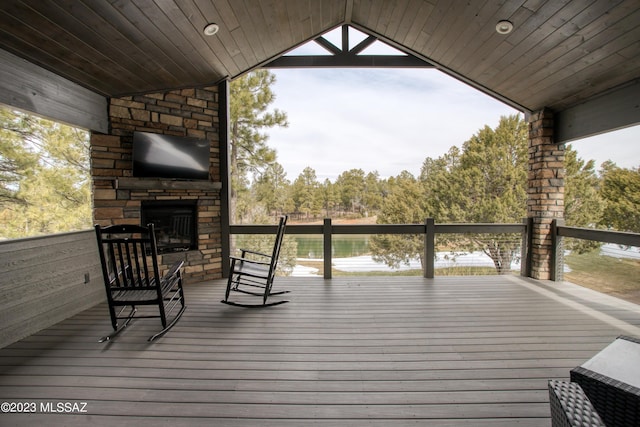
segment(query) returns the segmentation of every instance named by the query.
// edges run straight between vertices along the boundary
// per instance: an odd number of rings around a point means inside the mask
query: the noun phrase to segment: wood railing
[[[324,220],[323,224],[309,225],[288,225],[286,230],[287,234],[304,235],[323,235],[323,277],[329,280],[332,276],[332,235],[368,235],[377,234],[400,235],[424,235],[424,241],[423,257],[426,261],[423,272],[424,278],[433,278],[435,269],[435,236],[440,233],[457,234],[476,233],[499,234],[520,234],[522,239],[521,268],[521,275],[529,277],[530,267],[529,255],[530,229],[530,220],[526,219],[521,224],[436,224],[433,218],[426,219],[423,224],[377,224],[357,225],[335,224],[329,218]],[[277,226],[273,225],[230,225],[230,234],[234,235],[269,234],[275,234]],[[223,274],[228,278],[228,271],[223,270]],[[223,259],[223,267],[227,264]]]
[[[554,220],[552,227],[553,247],[551,277],[553,281],[562,281],[564,268],[563,243],[563,238],[573,238],[593,241],[605,243],[610,243],[628,246],[640,247],[640,233],[621,232],[566,226],[563,220]]]

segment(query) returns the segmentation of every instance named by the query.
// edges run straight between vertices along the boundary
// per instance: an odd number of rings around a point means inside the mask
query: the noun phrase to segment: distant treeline
[[[517,115],[501,118],[499,125],[493,130],[487,126],[480,130],[460,147],[452,147],[444,156],[434,159],[427,156],[417,177],[405,170],[393,177],[382,179],[376,171],[366,172],[360,168],[342,172],[334,182],[327,179],[319,181],[313,168],[308,166],[293,181],[289,180],[282,166],[276,161],[264,165],[251,181],[247,180],[236,191],[236,222],[241,223],[259,222],[285,213],[298,220],[315,220],[326,217],[335,218],[353,218],[377,216],[379,223],[420,223],[430,216],[441,222],[518,222],[526,216],[528,160],[526,123]],[[584,161],[570,145],[565,150],[565,219],[568,225],[604,228],[640,232],[640,173],[638,169],[623,169],[608,161],[596,170],[594,160]]]

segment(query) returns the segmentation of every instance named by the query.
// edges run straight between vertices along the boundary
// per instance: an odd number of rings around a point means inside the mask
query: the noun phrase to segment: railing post
[[[219,164],[222,187],[220,194],[221,247],[222,275],[223,278],[228,278],[230,274],[230,257],[233,237],[230,232],[231,218],[231,194],[230,185],[231,181],[230,174],[230,152],[229,129],[230,107],[230,81],[226,79],[221,81],[218,87],[219,97],[219,105],[218,109],[219,113]]]
[[[550,273],[552,281],[563,281],[564,259],[562,236],[558,235],[558,228],[565,225],[564,219],[553,219],[551,226],[552,247]]]
[[[526,277],[530,277],[531,271],[531,242],[532,236],[533,218],[524,218],[523,221],[525,227],[522,234],[521,251],[521,276]]]
[[[424,257],[425,261],[424,278],[434,278],[435,248],[435,220],[432,218],[427,218],[425,221],[425,234]]]
[[[332,279],[332,227],[331,218],[325,218],[323,224],[323,239],[324,277],[326,279]]]

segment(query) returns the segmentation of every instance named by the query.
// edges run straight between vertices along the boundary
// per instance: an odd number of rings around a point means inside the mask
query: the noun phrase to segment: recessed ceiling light
[[[506,20],[502,20],[497,23],[496,28],[497,33],[500,34],[505,35],[510,33],[513,29],[513,25],[510,21]]]
[[[216,34],[219,30],[219,25],[215,23],[209,23],[204,27],[203,31],[204,35],[208,36],[212,36]]]

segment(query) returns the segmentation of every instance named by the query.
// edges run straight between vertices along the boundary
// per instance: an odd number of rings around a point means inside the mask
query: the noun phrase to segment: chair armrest
[[[241,257],[241,258],[245,258],[245,255],[248,254],[252,254],[257,255],[268,258],[271,258],[271,255],[255,251],[245,249],[241,249],[242,254]]]
[[[241,257],[230,256],[230,259],[236,261],[249,263],[262,265],[269,266],[270,264],[270,262],[266,262],[250,259],[245,258]]]
[[[184,265],[184,261],[176,261],[164,275],[162,279],[166,280],[177,274],[183,266]]]

